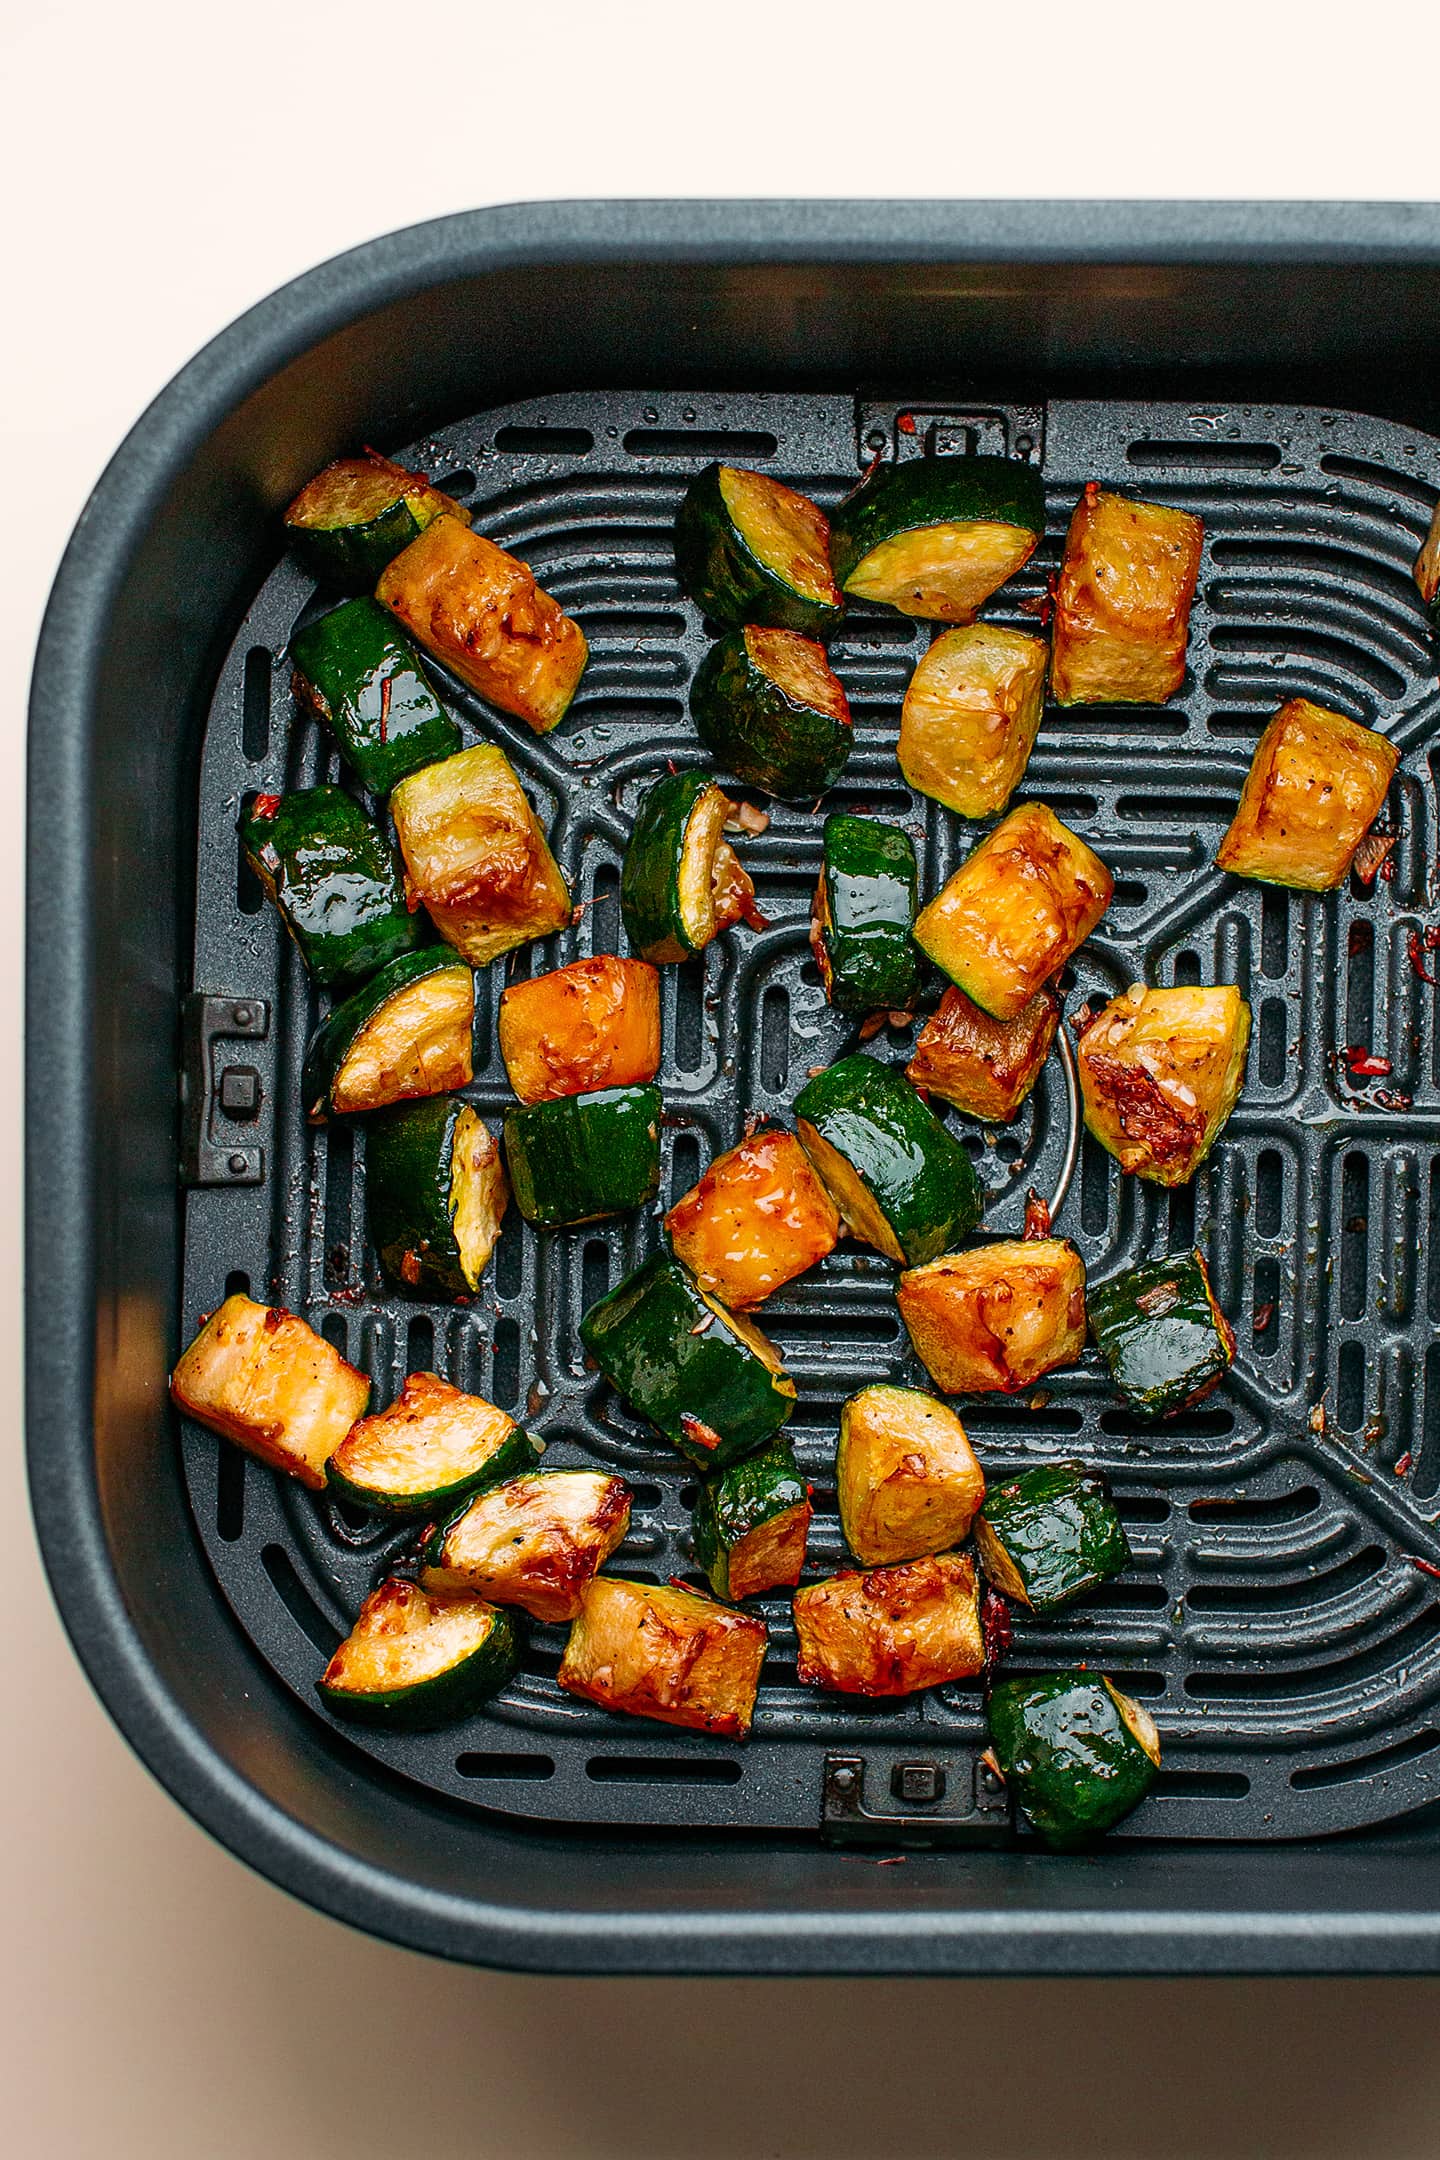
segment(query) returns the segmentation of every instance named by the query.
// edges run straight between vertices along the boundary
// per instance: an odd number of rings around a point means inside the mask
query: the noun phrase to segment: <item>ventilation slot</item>
[[[629,431],[622,440],[625,451],[635,457],[672,457],[730,461],[772,458],[778,450],[778,438],[766,431],[729,431],[671,430],[656,428],[637,428]]]
[[[1292,1772],[1290,1780],[1293,1789],[1299,1791],[1323,1789],[1361,1779],[1368,1779],[1428,1754],[1440,1745],[1440,1733],[1427,1727],[1407,1740],[1373,1753],[1343,1762],[1306,1767]]]
[[[1292,628],[1273,630],[1256,624],[1212,626],[1211,645],[1218,652],[1241,652],[1258,663],[1273,661],[1280,672],[1277,689],[1305,670],[1306,661],[1343,682],[1363,681],[1387,700],[1400,700],[1407,688],[1404,676],[1371,651],[1338,636]]]
[[[676,1067],[687,1073],[699,1072],[703,1054],[703,1003],[705,987],[705,974],[701,967],[681,967],[671,971],[676,976],[673,1051]]]
[[[1101,1235],[1106,1228],[1109,1216],[1111,1156],[1087,1131],[1083,1136],[1081,1162],[1081,1223],[1087,1235],[1094,1237]]]
[[[1384,1548],[1372,1544],[1326,1574],[1308,1574],[1300,1581],[1257,1583],[1202,1583],[1188,1590],[1185,1603],[1191,1612],[1293,1612],[1298,1615],[1309,1613],[1319,1602],[1341,1596],[1374,1578],[1388,1563]]]
[[[500,1237],[496,1248],[495,1265],[495,1287],[500,1296],[507,1299],[516,1296],[523,1287],[525,1243],[523,1237],[514,1234]]]
[[[588,930],[591,954],[607,954],[616,951],[619,937],[619,870],[612,862],[602,862],[595,868],[591,886],[591,903],[588,912]]]
[[[1406,1657],[1432,1643],[1440,1615],[1440,1604],[1431,1602],[1407,1624],[1373,1646],[1300,1671],[1288,1670],[1273,1662],[1257,1672],[1221,1671],[1191,1673],[1184,1681],[1184,1693],[1195,1700],[1287,1700],[1321,1694],[1338,1683],[1351,1688],[1403,1664]]]
[[[1273,1355],[1278,1346],[1278,1304],[1280,1288],[1280,1275],[1277,1259],[1265,1257],[1257,1261],[1253,1275],[1252,1342],[1257,1354],[1268,1357]]]
[[[1273,444],[1236,441],[1175,442],[1145,440],[1131,443],[1126,452],[1128,464],[1140,468],[1271,471],[1280,464],[1282,452]]]
[[[246,855],[243,843],[236,834],[236,905],[241,913],[253,917],[262,910],[265,904],[264,890]]]
[[[1241,1800],[1249,1794],[1252,1782],[1244,1773],[1176,1769],[1162,1770],[1157,1775],[1151,1787],[1151,1795],[1162,1799],[1221,1800]]]
[[[764,992],[761,1008],[760,1051],[760,1082],[763,1089],[774,1096],[785,1092],[789,1069],[790,1014],[788,997],[782,988],[773,985]]]
[[[1164,1428],[1167,1439],[1212,1438],[1227,1435],[1235,1429],[1235,1415],[1228,1406],[1211,1409],[1194,1409],[1166,1418]],[[1155,1423],[1138,1417],[1127,1409],[1115,1408],[1102,1413],[1099,1422],[1102,1431],[1113,1436],[1154,1439]]]
[[[269,751],[273,657],[268,648],[254,647],[247,652],[244,667],[242,699],[242,745],[246,759],[252,763],[261,763]]]
[[[246,1456],[239,1446],[222,1440],[219,1449],[217,1468],[216,1507],[216,1530],[223,1540],[232,1544],[240,1539],[244,1532]]]
[[[1190,1182],[1172,1189],[1168,1195],[1169,1245],[1170,1251],[1189,1251],[1195,1244],[1196,1203],[1194,1186]]]
[[[1257,1156],[1254,1216],[1256,1233],[1267,1238],[1279,1236],[1283,1217],[1284,1174],[1282,1158],[1277,1150],[1266,1147]]]
[[[1351,925],[1347,943],[1345,1044],[1370,1049],[1373,1023],[1373,931],[1368,923],[1357,922]]]
[[[1418,505],[1428,519],[1436,504],[1436,490],[1413,477],[1387,467],[1337,454],[1327,454],[1320,459],[1321,471],[1337,477],[1349,478],[1402,497]]]
[[[520,1336],[518,1323],[507,1315],[496,1320],[493,1359],[493,1398],[497,1406],[514,1412],[519,1402],[520,1355]]]
[[[1353,1320],[1360,1318],[1365,1310],[1368,1238],[1369,1158],[1357,1151],[1352,1151],[1344,1157],[1341,1185],[1341,1224],[1339,1282],[1339,1308],[1342,1319]]]
[[[224,1293],[226,1298],[238,1295],[249,1297],[251,1290],[251,1277],[245,1270],[234,1270],[229,1273],[225,1280]]]
[[[700,1176],[700,1142],[695,1133],[688,1132],[676,1132],[672,1141],[670,1171],[670,1193],[672,1205],[695,1185]]]
[[[319,1654],[328,1661],[341,1639],[340,1634],[319,1608],[301,1580],[287,1550],[278,1544],[268,1543],[262,1548],[261,1559],[266,1574],[288,1612]]]
[[[439,476],[430,483],[437,491],[459,501],[474,491],[477,480],[476,472],[468,468],[458,468]]]
[[[583,1309],[587,1311],[596,1301],[607,1293],[610,1287],[610,1256],[608,1244],[601,1238],[587,1239],[583,1249],[581,1268],[581,1292]]]
[[[1171,1510],[1169,1502],[1159,1496],[1112,1494],[1114,1506],[1122,1521],[1127,1523],[1159,1525],[1168,1522]]]
[[[348,1283],[351,1270],[351,1205],[353,1170],[353,1135],[349,1128],[337,1119],[326,1127],[325,1190],[325,1214],[326,1244],[324,1263],[324,1280],[327,1288],[332,1290]]]
[[[1271,997],[1263,1001],[1260,1015],[1258,1067],[1261,1083],[1269,1087],[1279,1087],[1285,1083],[1288,1068],[1287,1011],[1285,1000]]]
[[[1203,1523],[1213,1518],[1221,1527],[1288,1524],[1314,1512],[1320,1506],[1320,1492],[1313,1485],[1303,1485],[1283,1494],[1265,1495],[1249,1498],[1208,1497],[1197,1499],[1190,1504],[1189,1512],[1193,1520]]]
[[[434,1369],[436,1349],[434,1323],[428,1315],[422,1314],[410,1319],[406,1335],[407,1371],[430,1371]]]
[[[348,1324],[343,1314],[333,1311],[325,1314],[322,1319],[320,1329],[323,1338],[343,1357],[348,1356]]]
[[[1267,977],[1278,978],[1286,974],[1289,962],[1289,895],[1268,886],[1263,893],[1261,907],[1261,970]]]
[[[1342,1430],[1355,1435],[1361,1430],[1365,1417],[1365,1350],[1361,1342],[1349,1341],[1342,1345],[1339,1353],[1337,1372],[1336,1419]]]
[[[467,1779],[481,1780],[536,1781],[548,1779],[554,1775],[556,1767],[553,1757],[540,1753],[496,1752],[467,1752],[457,1756],[455,1766],[458,1774]]]
[[[494,439],[496,450],[505,454],[564,457],[586,455],[594,448],[594,437],[588,430],[576,428],[551,428],[540,425],[511,425],[498,430]]]

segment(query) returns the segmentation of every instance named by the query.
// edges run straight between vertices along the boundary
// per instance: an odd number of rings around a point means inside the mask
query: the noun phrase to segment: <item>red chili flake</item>
[[[1271,1325],[1275,1312],[1275,1301],[1267,1301],[1255,1310],[1252,1322],[1252,1331],[1257,1334],[1265,1333]]]
[[[666,762],[669,773],[673,776],[677,771],[677,767],[675,761],[671,758],[667,757]]]
[[[913,414],[909,412],[902,412],[897,417],[896,424],[898,431],[906,435],[914,435],[916,431],[916,422]]]
[[[1376,1105],[1394,1112],[1408,1111],[1412,1106],[1413,1099],[1411,1095],[1398,1090],[1380,1089],[1373,1092],[1370,1099]]]
[[[1392,1071],[1391,1061],[1359,1045],[1347,1045],[1343,1052],[1351,1075],[1358,1078],[1389,1078]]]
[[[272,793],[258,794],[252,806],[252,814],[256,817],[268,820],[273,819],[278,813],[282,800],[281,795]]]
[[[379,719],[379,740],[382,745],[386,744],[388,737],[388,721],[392,690],[392,679],[388,675],[382,680]]]
[[[1393,1474],[1398,1478],[1402,1478],[1408,1474],[1414,1464],[1411,1450],[1406,1450],[1397,1460],[1393,1466]]]
[[[882,1012],[873,1012],[861,1022],[858,1032],[858,1039],[862,1042],[872,1040],[886,1023],[886,1015]]]
[[[694,1585],[677,1576],[672,1574],[667,1579],[669,1586],[692,1595],[696,1594]]]
[[[991,1587],[987,1586],[981,1603],[981,1620],[984,1649],[984,1675],[987,1686],[1010,1647],[1013,1631],[1010,1610],[1005,1600]]]
[[[1388,884],[1393,882],[1396,874],[1396,864],[1393,856],[1387,855],[1379,867],[1379,877]]]
[[[1440,987],[1440,981],[1426,970],[1422,957],[1422,946],[1419,934],[1412,930],[1407,938],[1407,957],[1414,972],[1420,980],[1432,986]]]
[[[1022,1241],[1044,1240],[1049,1237],[1051,1229],[1051,1215],[1048,1203],[1033,1187],[1027,1192],[1022,1235]]]
[[[1419,1556],[1401,1553],[1398,1557],[1429,1577],[1440,1580],[1440,1567]]]
[[[907,1855],[897,1854],[880,1858],[874,1863],[878,1866],[888,1866],[906,1864]]]

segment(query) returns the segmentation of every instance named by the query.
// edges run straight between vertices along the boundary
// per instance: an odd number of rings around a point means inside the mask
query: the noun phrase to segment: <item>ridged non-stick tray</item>
[[[1195,1186],[1168,1195],[1124,1178],[1088,1139],[1058,1222],[1096,1276],[1198,1239],[1240,1340],[1231,1380],[1196,1412],[1157,1427],[1131,1417],[1089,1363],[1020,1400],[961,1405],[988,1471],[1076,1452],[1109,1472],[1136,1552],[1135,1569],[1066,1617],[1017,1626],[1012,1669],[1084,1660],[1113,1672],[1158,1718],[1166,1768],[1125,1836],[1282,1838],[1377,1822],[1440,1794],[1440,1580],[1440,1448],[1440,1037],[1424,937],[1436,900],[1435,666],[1409,568],[1435,498],[1440,442],[1389,423],[1324,410],[639,393],[557,397],[486,413],[397,453],[473,503],[480,528],[520,555],[585,628],[593,657],[570,716],[545,740],[447,685],[466,734],[502,741],[538,806],[584,913],[578,926],[478,978],[473,1100],[493,1122],[510,1100],[492,1022],[505,979],[620,946],[617,870],[638,792],[658,770],[701,762],[685,698],[707,631],[674,582],[670,529],[685,480],[714,455],[777,472],[831,506],[872,456],[994,449],[1043,463],[1050,509],[1047,544],[986,613],[1024,627],[1053,567],[1077,491],[1090,478],[1196,510],[1207,530],[1184,691],[1166,708],[1049,713],[1024,784],[1094,843],[1117,877],[1114,905],[1075,965],[1069,1005],[1135,981],[1236,981],[1254,1008],[1255,1036],[1242,1101]],[[633,1482],[634,1521],[614,1569],[654,1579],[688,1572],[689,1475],[581,1362],[576,1323],[590,1301],[657,1244],[660,1213],[755,1110],[783,1117],[804,1076],[854,1043],[854,1029],[826,1007],[805,939],[822,819],[781,805],[745,851],[770,928],[727,934],[695,964],[663,970],[666,1125],[661,1204],[619,1224],[537,1235],[511,1213],[479,1298],[459,1309],[402,1304],[383,1289],[365,1240],[363,1129],[307,1130],[299,1111],[298,1064],[317,1000],[239,857],[233,829],[242,794],[339,777],[335,756],[291,698],[285,643],[315,602],[308,582],[283,563],[262,587],[220,674],[203,748],[194,986],[250,1008],[206,1054],[261,1072],[259,1120],[213,1119],[217,1184],[189,1192],[184,1304],[187,1329],[234,1284],[303,1312],[390,1396],[406,1370],[429,1366],[507,1406],[549,1444],[548,1464],[604,1461]],[[825,1753],[929,1758],[980,1743],[979,1691],[962,1686],[887,1705],[823,1696],[797,1685],[787,1601],[762,1600],[772,1635],[752,1741],[736,1748],[613,1717],[563,1696],[553,1681],[563,1633],[536,1627],[521,1674],[484,1715],[436,1736],[348,1740],[446,1798],[567,1823],[816,1829]],[[188,1425],[182,1441],[197,1525],[225,1595],[259,1651],[307,1703],[322,1662],[403,1537],[309,1495]],[[1236,882],[1210,867],[1263,719],[1299,693],[1382,727],[1406,752],[1388,810],[1397,835],[1388,875],[1317,898]],[[865,1381],[922,1378],[898,1322],[888,1262],[850,1244],[764,1309],[800,1390],[791,1430],[817,1493],[810,1573],[842,1559],[832,1468],[839,1403]],[[901,784],[894,753],[900,698],[930,628],[856,607],[832,650],[856,716],[856,750],[829,807],[873,810],[914,830],[931,893],[967,848],[966,827]],[[991,1194],[987,1228],[1018,1226],[1027,1186],[1054,1187],[1068,1138],[1064,1081],[1054,1058],[1014,1127],[963,1131]],[[1391,1060],[1388,1080],[1355,1081],[1339,1051],[1357,1043]],[[903,1059],[909,1036],[874,1046]]]

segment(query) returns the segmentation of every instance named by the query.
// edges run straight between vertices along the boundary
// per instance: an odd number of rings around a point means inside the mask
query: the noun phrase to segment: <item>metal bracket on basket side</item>
[[[894,400],[860,399],[856,406],[857,460],[863,469],[878,456],[884,461],[902,462],[928,455],[984,455],[1014,458],[1022,462],[1044,463],[1045,406],[1041,405],[947,406],[926,399],[906,406]]]
[[[1013,1834],[1012,1810],[1005,1783],[978,1755],[967,1753],[920,1754],[915,1749],[858,1755],[826,1754],[820,1828],[825,1841],[844,1844],[899,1844],[913,1847],[1004,1842]]]
[[[269,1002],[260,998],[212,995],[197,992],[185,999],[181,1075],[181,1178],[187,1185],[232,1186],[259,1184],[264,1177],[264,1149],[248,1136],[263,1104],[263,1087],[259,1070],[243,1058],[224,1055],[221,1044],[264,1040],[269,1030]]]

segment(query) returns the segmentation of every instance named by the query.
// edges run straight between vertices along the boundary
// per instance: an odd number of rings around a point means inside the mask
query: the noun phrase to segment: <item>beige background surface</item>
[[[637,5],[265,0],[206,10],[172,0],[0,0],[4,335],[0,345],[0,713],[9,775],[20,758],[28,655],[53,566],[88,486],[135,413],[206,337],[291,273],[371,234],[450,209],[525,197],[595,194],[847,193],[1424,196],[1436,192],[1437,21],[1433,8],[1118,5],[815,7],[765,0]],[[6,2151],[147,2159],[364,2156],[412,2143],[435,2160],[804,2156],[846,2149],[1006,2155],[1433,2155],[1440,2151],[1440,1984],[559,1983],[458,1971],[368,1942],[288,1901],[209,1843],[148,1780],[95,1706],[58,1631],[26,1533],[18,1438],[18,1025],[0,1057],[5,1100],[0,1179],[0,1380],[10,1412],[2,1497],[14,1527],[0,1584],[7,1771],[0,1790],[0,2143]],[[0,943],[4,1011],[18,1009],[18,937]],[[19,924],[20,854],[4,849],[4,920]]]

